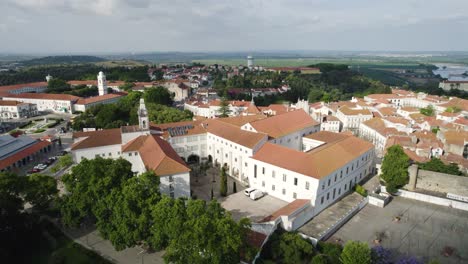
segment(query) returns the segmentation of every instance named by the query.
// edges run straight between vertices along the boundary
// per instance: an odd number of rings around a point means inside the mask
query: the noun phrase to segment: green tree
[[[291,264],[303,262],[303,261],[312,257],[314,252],[313,245],[309,242],[300,237],[297,233],[288,233],[283,234],[281,238],[279,246],[280,252],[284,263],[288,264],[289,263]]]
[[[345,245],[341,254],[341,262],[344,264],[370,264],[371,262],[371,251],[368,245],[364,242],[352,241],[348,241]]]
[[[164,88],[159,86],[160,87],[153,87],[145,90],[143,97],[144,97],[145,101],[145,103],[152,103],[170,106],[173,104],[173,99],[171,94],[168,90]]]
[[[311,261],[311,264],[328,264],[328,260],[326,256],[322,254],[317,254],[319,255],[314,256]]]
[[[428,106],[424,108],[420,108],[420,113],[426,116],[434,116],[435,114],[435,110],[434,106],[430,105],[428,105]]]
[[[25,191],[25,200],[32,204],[36,208],[41,210],[45,209],[49,206],[51,202],[57,198],[58,194],[57,183],[55,179],[49,176],[41,174],[33,174],[29,176],[28,175],[27,179]]]
[[[243,237],[249,225],[248,221],[242,220],[238,223],[231,218],[230,214],[225,211],[216,201],[212,201],[207,205],[203,200],[188,200],[186,208],[186,220],[179,228],[181,233],[177,236],[172,238],[164,256],[165,262],[176,263],[239,263],[240,259],[240,250],[244,244]]]
[[[220,107],[218,111],[219,115],[219,117],[228,117],[231,111],[229,107],[229,102],[226,97],[223,97],[221,100]]]
[[[65,81],[56,77],[48,82],[48,86],[46,92],[49,93],[62,93],[66,91],[70,91],[71,89],[70,85]]]
[[[418,164],[420,169],[425,170],[450,174],[455,175],[462,175],[462,173],[459,169],[459,168],[456,164],[452,163],[448,165],[444,164],[440,159],[436,158],[432,158],[431,160],[425,163],[420,163]]]
[[[227,179],[226,168],[224,166],[221,168],[220,175],[220,195],[224,197],[227,196]]]
[[[382,173],[381,177],[386,183],[387,191],[391,193],[395,192],[397,188],[401,187],[408,182],[408,177],[409,157],[404,153],[403,148],[399,145],[394,145],[388,148],[383,160],[381,168]]]

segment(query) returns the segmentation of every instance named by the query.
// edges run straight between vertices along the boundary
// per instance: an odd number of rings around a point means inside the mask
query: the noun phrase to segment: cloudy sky
[[[270,50],[383,50],[425,51],[432,50],[455,51],[468,49],[468,0],[190,0],[0,0],[0,52],[36,52],[45,53],[112,52],[175,51],[247,51]]]

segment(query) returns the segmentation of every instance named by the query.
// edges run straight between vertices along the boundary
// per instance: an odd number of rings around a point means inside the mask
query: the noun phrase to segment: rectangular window
[[[340,173],[340,178],[342,178],[343,174],[343,173],[342,169]]]
[[[255,163],[254,168],[254,178],[257,178],[257,166]]]
[[[328,191],[327,196],[326,200],[327,199],[328,202],[329,198],[329,194],[330,194]]]
[[[347,190],[347,184],[344,185],[344,190]]]
[[[247,167],[247,162],[245,162],[245,167]]]
[[[134,155],[137,156],[138,156],[138,152],[135,152]]]
[[[306,190],[309,190],[310,186],[309,187],[309,182],[306,182],[305,187]]]
[[[347,167],[346,170],[346,174],[350,173],[349,172],[349,167]]]
[[[283,182],[286,182],[286,174],[283,174]]]
[[[294,184],[296,187],[298,183],[298,179],[296,178],[294,178]]]
[[[265,181],[262,181],[262,187],[265,187]]]
[[[322,205],[324,201],[324,197],[321,197],[321,203]]]
[[[331,183],[331,179],[328,179],[328,185],[329,187]]]
[[[339,188],[338,193],[339,196],[341,193],[341,188]]]
[[[286,193],[286,191],[283,187],[282,192],[282,194],[285,195]]]
[[[168,181],[172,183],[173,181],[173,177],[171,174],[168,179],[170,180]]]
[[[335,183],[337,180],[337,174],[335,174],[334,181]]]
[[[112,156],[112,153],[108,153],[108,156]]]
[[[322,184],[322,190],[324,190],[325,186],[325,184]]]
[[[275,191],[275,185],[272,185],[272,191]]]
[[[272,171],[272,178],[275,178],[275,171]]]
[[[294,191],[293,195],[293,199],[297,199],[297,195]]]
[[[262,167],[262,174],[265,174],[265,167]]]
[[[333,190],[333,199],[335,199],[336,189],[335,187]]]

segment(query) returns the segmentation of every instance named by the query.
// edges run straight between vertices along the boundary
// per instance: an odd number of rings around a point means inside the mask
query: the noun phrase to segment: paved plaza
[[[229,196],[224,199],[220,200],[221,204],[226,210],[230,211],[233,217],[236,221],[244,217],[249,218],[252,222],[256,222],[261,220],[288,204],[287,202],[281,200],[268,195],[265,196],[255,201],[246,196],[243,192],[239,192]]]
[[[409,255],[418,257],[426,261],[434,259],[438,259],[440,263],[468,263],[468,212],[450,208],[398,197],[396,197],[384,208],[379,208],[371,205],[367,205],[332,236],[328,241],[337,241],[358,240],[367,242],[372,246],[376,245],[374,241],[377,237],[381,237],[381,245],[392,250],[395,256]],[[451,256],[445,257],[442,253],[453,250]]]

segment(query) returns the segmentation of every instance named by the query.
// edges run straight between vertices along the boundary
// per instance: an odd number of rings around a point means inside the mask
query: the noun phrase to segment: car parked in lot
[[[32,168],[34,169],[32,169],[28,171],[27,170],[27,174],[32,174],[40,172],[40,170],[38,169]]]
[[[251,192],[249,197],[253,200],[255,200],[259,199],[264,196],[264,193],[262,191],[258,190],[253,190],[255,191]]]
[[[250,194],[255,191],[256,191],[256,189],[251,187],[249,188],[248,188],[244,190],[244,194],[249,197],[250,197]]]

